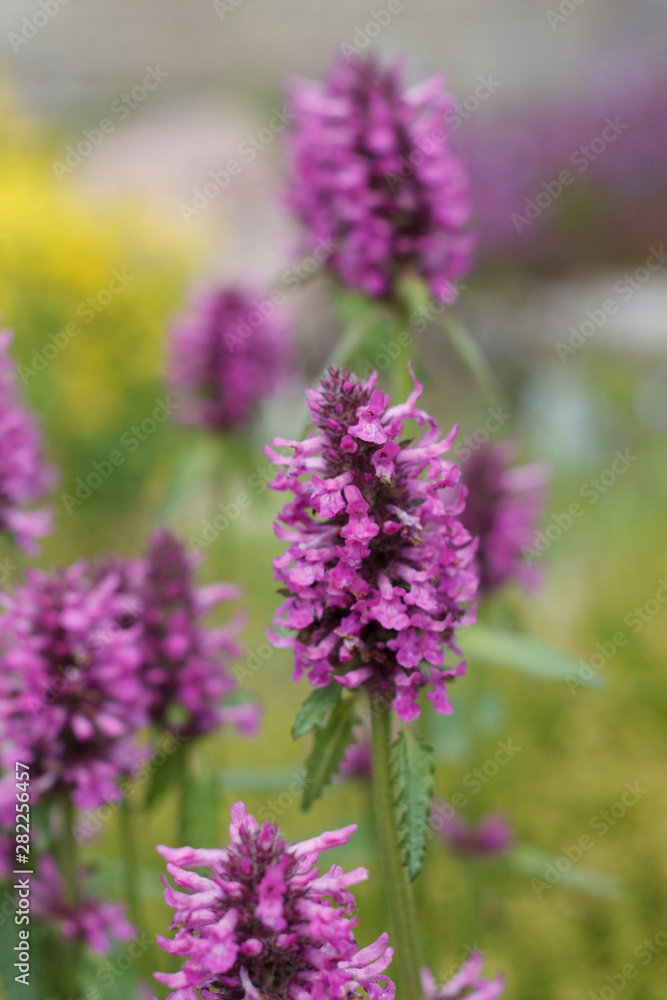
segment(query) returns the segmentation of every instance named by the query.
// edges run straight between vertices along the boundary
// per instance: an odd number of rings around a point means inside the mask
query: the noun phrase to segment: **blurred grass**
[[[559,883],[538,894],[527,876],[513,871],[507,859],[461,861],[433,840],[417,890],[428,962],[444,978],[473,945],[486,950],[488,972],[503,968],[514,1000],[577,1000],[599,992],[629,962],[641,971],[622,991],[627,998],[663,998],[667,947],[647,961],[641,943],[662,931],[667,923],[666,782],[667,676],[662,668],[667,642],[664,608],[638,628],[625,622],[634,607],[652,599],[667,571],[667,537],[664,526],[667,479],[664,437],[643,424],[633,403],[651,362],[590,350],[571,364],[584,373],[593,411],[606,416],[605,447],[595,468],[557,466],[550,511],[558,514],[578,499],[585,511],[541,559],[545,584],[533,600],[511,591],[489,612],[588,659],[620,629],[628,638],[601,670],[608,686],[602,691],[542,683],[474,663],[453,688],[454,719],[429,719],[428,725],[440,754],[436,786],[443,797],[470,786],[465,777],[494,757],[498,740],[512,740],[522,750],[475,794],[468,794],[468,817],[499,809],[509,816],[522,843],[559,856],[587,833],[595,842],[580,864],[623,881],[624,893],[617,901]],[[137,554],[148,530],[157,525],[164,494],[200,435],[164,422],[133,451],[118,442],[150,413],[163,392],[164,333],[170,312],[180,304],[197,262],[197,249],[184,246],[141,206],[87,204],[51,177],[48,152],[28,129],[7,118],[0,175],[0,215],[5,236],[0,247],[0,300],[4,321],[16,329],[15,353],[25,365],[74,316],[80,303],[106,286],[111,271],[125,267],[136,278],[44,370],[28,380],[27,390],[48,430],[50,453],[62,469],[57,528],[40,561],[47,566],[105,552]],[[347,865],[367,864],[372,878],[358,888],[360,943],[365,944],[386,928],[386,914],[376,865],[368,791],[360,781],[336,785],[303,816],[296,790],[308,739],[294,745],[289,735],[292,718],[308,686],[292,684],[290,656],[275,649],[245,683],[265,706],[262,738],[247,742],[226,731],[206,740],[200,751],[220,773],[226,807],[241,796],[256,814],[278,819],[286,836],[296,839],[356,821],[360,832],[337,856]],[[211,544],[200,579],[235,579],[242,585],[250,621],[244,637],[249,650],[265,649],[265,630],[277,603],[270,562],[281,549],[272,532],[272,518],[282,498],[257,489],[250,507]],[[199,531],[219,502],[231,503],[255,470],[266,469],[260,432],[235,449],[221,443],[215,480],[195,477],[170,519],[186,537]],[[426,337],[414,346],[420,372],[427,375],[425,404],[446,427],[460,418],[463,435],[482,425],[486,411],[447,353]],[[162,864],[153,845],[174,842],[176,794],[142,824],[140,851],[150,933],[166,933],[170,912],[160,901]],[[114,815],[86,851],[112,895],[118,883],[118,823]],[[640,458],[594,505],[582,499],[580,490],[590,476],[607,467],[615,448],[629,448]],[[69,514],[60,497],[119,446],[126,462]],[[648,791],[604,836],[591,831],[591,821],[637,781]],[[527,438],[530,428],[516,421],[502,431]],[[509,412],[519,415],[522,385],[515,385]],[[265,773],[243,789],[244,770]],[[155,966],[167,970],[170,959],[160,952]],[[224,775],[231,767],[238,777],[229,788]]]

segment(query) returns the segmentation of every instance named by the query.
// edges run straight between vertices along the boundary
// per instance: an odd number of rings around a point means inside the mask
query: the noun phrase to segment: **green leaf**
[[[613,900],[622,897],[624,886],[619,878],[592,869],[578,863],[531,846],[522,844],[515,847],[509,853],[508,858],[513,868],[518,872],[536,881],[534,888],[541,898],[553,887],[560,885],[575,889],[604,899]]]
[[[306,762],[305,786],[302,803],[302,811],[307,811],[316,799],[320,797],[325,786],[330,783],[339,766],[346,748],[352,740],[352,730],[357,720],[354,713],[355,699],[347,698],[337,705],[325,726],[316,731],[313,746]]]
[[[547,680],[568,681],[580,686],[604,687],[604,682],[596,674],[584,676],[581,663],[572,655],[542,640],[478,624],[467,629],[461,638],[461,644],[467,658],[480,660],[499,667],[513,669],[525,674]]]
[[[424,740],[407,728],[402,730],[392,746],[391,766],[397,816],[398,840],[404,866],[410,880],[414,880],[421,869],[429,836],[428,824],[434,787],[433,775],[434,767],[432,747]]]
[[[340,702],[342,694],[342,686],[334,681],[326,687],[315,688],[305,700],[302,706],[298,709],[292,729],[292,739],[297,739],[316,728],[320,727],[327,713]]]

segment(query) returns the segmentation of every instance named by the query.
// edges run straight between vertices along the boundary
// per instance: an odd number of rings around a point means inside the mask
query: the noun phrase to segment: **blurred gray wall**
[[[354,43],[368,23],[387,22],[387,11],[401,7],[379,31],[372,45],[388,53],[406,52],[413,77],[445,68],[458,94],[471,92],[480,75],[492,74],[502,82],[504,99],[519,99],[575,90],[584,84],[594,58],[636,45],[642,51],[664,44],[665,0],[377,0],[373,3],[338,0],[161,0],[0,0],[0,61],[28,109],[58,113],[94,106],[141,79],[147,66],[159,65],[170,75],[165,94],[226,86],[262,93],[275,90],[287,74],[320,74],[340,43]]]

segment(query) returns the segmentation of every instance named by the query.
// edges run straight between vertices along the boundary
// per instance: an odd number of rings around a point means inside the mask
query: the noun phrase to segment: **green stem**
[[[384,882],[386,887],[393,932],[391,939],[398,964],[402,986],[398,993],[404,1000],[421,1000],[422,996],[419,973],[421,946],[418,924],[411,886],[405,874],[398,847],[393,794],[389,763],[391,735],[391,711],[384,701],[371,702],[373,773],[373,800]]]
[[[478,384],[487,401],[492,404],[499,404],[499,390],[497,382],[483,354],[475,340],[453,316],[450,312],[443,312],[438,317],[438,321],[447,334],[454,349],[466,366]]]
[[[120,837],[125,897],[132,922],[136,925],[138,930],[142,930],[145,925],[142,917],[138,887],[139,874],[137,864],[138,860],[134,816],[132,806],[127,797],[125,797],[120,808]]]
[[[338,340],[326,360],[316,382],[321,381],[331,367],[343,369],[362,345],[369,330],[377,320],[377,313],[370,307],[364,321],[351,324]],[[304,407],[301,413],[296,434],[297,439],[302,438],[311,419],[311,414],[307,407]]]
[[[55,850],[64,884],[64,900],[68,909],[75,911],[78,904],[77,863],[77,848],[74,835],[75,813],[73,804],[65,790],[60,799],[60,811],[61,825],[57,844]],[[62,962],[61,973],[65,978],[60,984],[64,996],[75,996],[78,989],[82,950],[80,942],[76,941],[66,942],[62,951]]]
[[[140,882],[138,846],[136,832],[135,812],[132,804],[126,795],[121,804],[120,811],[120,838],[123,867],[124,893],[131,921],[135,926],[140,935],[146,931],[147,925],[141,904],[140,893]],[[139,959],[139,968],[147,983],[152,983],[153,965],[151,959],[150,952],[144,950]]]

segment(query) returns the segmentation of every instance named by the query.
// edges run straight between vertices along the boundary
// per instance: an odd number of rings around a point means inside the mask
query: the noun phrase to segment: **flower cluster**
[[[157,531],[150,539],[145,559],[126,564],[124,589],[128,597],[121,622],[126,627],[137,620],[141,623],[140,648],[140,679],[146,695],[149,720],[157,727],[167,730],[177,727],[180,734],[190,737],[206,733],[225,723],[234,723],[249,736],[257,730],[258,712],[256,705],[229,706],[223,703],[237,685],[229,670],[232,661],[241,655],[243,648],[235,639],[245,620],[238,615],[226,624],[213,629],[204,626],[204,617],[217,605],[237,598],[240,590],[234,585],[219,583],[197,588],[192,574],[198,556],[186,554],[183,543],[169,531]]]
[[[230,847],[223,849],[157,848],[168,863],[167,870],[184,893],[166,886],[164,899],[176,912],[171,926],[177,930],[173,941],[158,936],[162,949],[187,961],[177,974],[156,973],[156,978],[174,990],[169,1000],[198,1000],[198,989],[207,1000],[262,1000],[353,1000],[364,990],[370,1000],[392,1000],[396,988],[383,974],[394,956],[385,933],[373,944],[358,951],[354,935],[354,898],[348,887],[368,878],[363,867],[347,873],[334,864],[323,876],[315,866],[320,852],[344,845],[357,827],[351,826],[296,844],[287,844],[269,821],[260,827],[241,801],[231,808]],[[187,869],[207,867],[210,871],[206,876]]]
[[[445,985],[438,987],[430,971],[426,968],[422,969],[422,987],[424,992],[425,1000],[495,1000],[504,993],[505,983],[503,976],[499,974],[492,981],[480,976],[483,961],[483,957],[480,952],[474,951],[455,976]]]
[[[202,425],[213,430],[228,430],[247,425],[253,418],[260,402],[274,393],[287,376],[290,353],[286,324],[275,312],[273,303],[248,290],[230,287],[201,292],[192,305],[173,327],[171,337],[171,382],[179,399],[179,418],[185,423]]]
[[[333,242],[335,248],[327,264],[343,283],[376,298],[391,293],[399,276],[414,272],[427,282],[433,295],[449,303],[456,297],[454,282],[470,269],[471,237],[463,231],[469,216],[466,178],[460,161],[451,154],[445,123],[455,103],[444,91],[444,81],[439,76],[405,91],[398,66],[383,68],[372,57],[339,59],[325,84],[297,80],[290,91],[290,111],[294,118],[290,142],[293,164],[287,202],[304,226],[309,244]]]
[[[94,580],[85,561],[50,575],[32,569],[14,595],[1,597],[6,609],[0,617],[0,641],[3,669],[0,679],[0,761],[12,777],[16,760],[30,765],[35,798],[62,791],[71,792],[74,803],[81,808],[95,808],[118,797],[117,778],[130,772],[140,757],[134,737],[146,718],[144,693],[139,680],[138,625],[123,631],[112,627],[120,610],[119,575],[111,570]]]
[[[112,947],[112,940],[131,940],[137,931],[125,918],[125,908],[120,904],[103,902],[87,895],[82,891],[87,873],[85,869],[79,869],[76,874],[78,899],[68,903],[64,881],[52,856],[45,854],[38,858],[38,875],[31,880],[31,903],[34,914],[42,920],[56,924],[59,932],[64,938],[87,944],[91,949],[100,953],[108,953]]]
[[[511,444],[505,443],[495,447],[484,445],[473,452],[463,468],[463,482],[468,488],[468,496],[462,520],[466,528],[479,539],[477,558],[480,580],[480,593],[490,593],[512,578],[529,587],[534,581],[534,576],[521,558],[522,548],[533,545],[535,527],[545,505],[545,488],[548,472],[545,466],[537,463],[511,468],[514,450]]]
[[[406,403],[390,407],[387,395],[375,388],[376,374],[359,382],[349,373],[330,369],[319,388],[309,391],[309,407],[317,431],[301,442],[276,438],[273,444],[290,446],[295,452],[290,459],[267,447],[267,455],[282,468],[272,487],[296,495],[280,514],[275,533],[290,546],[274,563],[274,573],[289,594],[273,623],[297,634],[288,637],[270,633],[275,645],[295,648],[295,680],[306,670],[313,686],[325,686],[333,679],[352,689],[364,683],[378,696],[393,698],[393,707],[405,721],[419,716],[418,692],[430,685],[429,697],[438,713],[452,712],[444,682],[466,671],[463,660],[451,669],[444,669],[444,647],[459,653],[455,643],[455,629],[474,620],[474,612],[464,606],[476,595],[477,579],[473,566],[475,544],[461,522],[465,489],[449,503],[442,495],[459,482],[460,469],[442,457],[451,447],[457,428],[441,441],[437,422],[416,405],[423,389],[418,382]],[[403,438],[406,421],[414,421],[424,431],[418,440]]]
[[[41,434],[33,417],[21,399],[16,382],[13,363],[6,352],[12,338],[11,330],[0,330],[0,532],[7,532],[13,536],[20,547],[30,554],[36,554],[35,539],[48,535],[51,530],[52,513],[50,509],[26,511],[24,507],[38,500],[52,488],[55,472],[46,464],[42,455]]]

